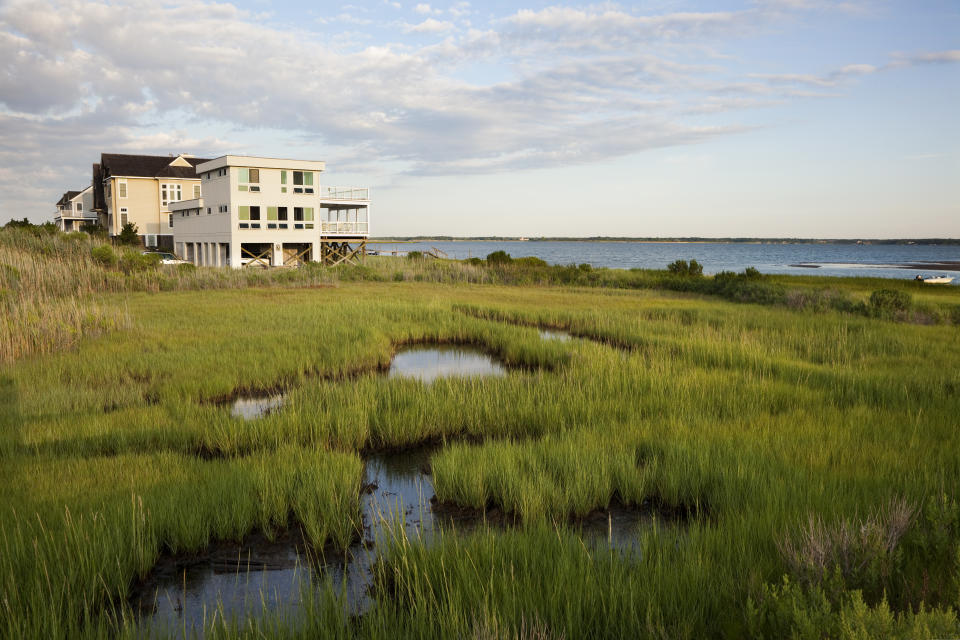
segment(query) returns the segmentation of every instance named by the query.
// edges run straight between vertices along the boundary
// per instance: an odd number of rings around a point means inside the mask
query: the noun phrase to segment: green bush
[[[122,270],[127,273],[148,271],[150,269],[154,269],[161,264],[160,254],[150,253],[145,254],[133,251],[127,251],[120,257],[119,264]]]
[[[403,272],[398,270],[394,272],[392,278],[394,282],[401,282],[404,280],[404,276]]]
[[[420,260],[424,258],[424,254],[419,251],[410,251],[406,257],[409,260]]]
[[[465,262],[472,265],[477,266],[481,266],[485,265],[483,259],[476,257],[470,257],[472,258],[468,258]]]
[[[912,303],[912,296],[907,292],[898,290],[886,289],[881,289],[873,292],[870,297],[869,302],[869,308],[872,315],[879,317],[891,317],[902,314],[910,310]]]
[[[94,261],[102,266],[111,267],[116,265],[118,260],[117,255],[109,245],[100,245],[91,249],[91,256]]]
[[[751,266],[746,268],[743,273],[744,277],[751,280],[763,278],[763,274],[756,268]]]
[[[196,265],[192,263],[186,262],[188,263],[182,263],[177,265],[177,272],[184,274],[194,273],[197,269]]]
[[[502,250],[498,250],[488,255],[486,259],[487,263],[491,265],[509,264],[514,261],[509,254]]]
[[[513,260],[513,264],[528,267],[547,267],[549,266],[547,262],[537,257],[531,256],[521,257]]]
[[[698,277],[703,275],[703,268],[701,264],[694,259],[688,262],[685,260],[677,260],[668,265],[667,269],[671,274],[687,277]]]
[[[123,225],[120,233],[117,238],[118,242],[125,245],[138,245],[140,242],[137,226],[133,223],[129,222]]]

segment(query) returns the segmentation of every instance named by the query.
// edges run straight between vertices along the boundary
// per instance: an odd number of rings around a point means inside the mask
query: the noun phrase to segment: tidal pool
[[[562,342],[570,341],[573,337],[568,333],[560,331],[554,330],[540,329],[539,334],[540,338],[544,340],[554,340]]]
[[[388,374],[389,378],[413,378],[429,383],[439,378],[456,377],[501,376],[506,374],[506,368],[489,355],[474,348],[462,346],[414,346],[399,350],[391,363]]]
[[[470,347],[456,346],[416,346],[400,349],[391,362],[387,378],[413,378],[429,383],[439,378],[452,377],[501,376],[506,374],[506,368],[489,355],[479,350]],[[249,420],[259,419],[281,409],[286,402],[286,394],[282,393],[241,395],[229,402],[231,416]]]
[[[506,518],[490,520],[480,511],[435,509],[435,493],[429,469],[431,454],[438,449],[430,447],[396,453],[373,455],[366,460],[360,505],[363,525],[362,537],[345,551],[325,553],[312,550],[296,526],[269,540],[261,533],[250,534],[240,542],[218,543],[196,555],[163,558],[144,581],[136,586],[130,600],[145,635],[167,635],[199,632],[214,614],[241,619],[279,611],[285,616],[296,619],[303,590],[315,588],[328,576],[338,590],[343,584],[351,613],[362,614],[374,603],[375,595],[370,592],[378,544],[402,530],[408,539],[428,544],[442,532],[448,536],[482,526],[505,526]],[[585,541],[598,548],[609,547],[625,555],[637,552],[636,533],[650,515],[636,509],[612,507],[608,512],[598,512],[574,525]]]
[[[276,394],[249,396],[241,396],[236,398],[231,405],[231,415],[249,420],[263,417],[280,409],[284,404],[286,400],[285,394],[281,393]]]

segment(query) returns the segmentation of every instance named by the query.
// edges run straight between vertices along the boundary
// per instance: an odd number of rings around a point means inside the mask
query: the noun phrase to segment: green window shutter
[[[287,184],[287,171],[285,170],[281,170],[281,184]]]
[[[313,221],[314,208],[304,208],[304,220],[307,221]]]
[[[277,207],[273,206],[267,206],[267,219],[272,221],[277,219]]]
[[[239,220],[250,220],[250,206],[239,206]]]
[[[304,172],[304,185],[307,186],[312,186],[313,184],[313,172]]]
[[[249,183],[249,169],[245,168],[241,168],[239,171],[239,175],[238,182],[243,183]]]

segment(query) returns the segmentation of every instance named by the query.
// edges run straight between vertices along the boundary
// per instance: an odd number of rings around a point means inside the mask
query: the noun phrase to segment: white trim
[[[272,158],[248,156],[226,155],[195,166],[198,174],[209,171],[229,166],[271,169],[295,169],[321,172],[325,171],[325,161],[318,161]]]

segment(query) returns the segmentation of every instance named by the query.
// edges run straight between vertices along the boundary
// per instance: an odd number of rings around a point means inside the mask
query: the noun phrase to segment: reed
[[[839,638],[857,633],[958,635],[955,609],[960,595],[960,458],[953,449],[960,406],[960,350],[956,326],[901,323],[830,309],[812,313],[658,289],[502,285],[496,268],[401,260],[400,279],[357,271],[249,273],[121,273],[89,262],[87,240],[24,238],[18,272],[49,243],[76,242],[79,248],[23,279],[17,305],[97,305],[106,324],[55,345],[56,332],[43,333],[0,366],[0,481],[10,489],[0,499],[0,637],[133,636],[138,628],[124,598],[163,553],[196,553],[219,541],[300,525],[316,548],[344,548],[358,533],[363,453],[440,442],[430,464],[439,498],[475,509],[495,508],[516,515],[517,525],[443,537],[431,547],[396,535],[379,553],[374,571],[377,606],[358,620],[347,615],[341,585],[330,583],[304,593],[299,615],[281,609],[259,620],[213,616],[205,629],[213,637],[372,637],[703,637],[784,636],[819,629]],[[429,384],[382,375],[400,345],[423,342],[471,344],[505,362],[511,373],[501,378],[442,379]],[[590,543],[568,522],[616,500],[647,510],[651,518],[634,533],[640,554],[633,558]],[[876,562],[835,577],[856,523],[877,523],[894,498],[911,507],[911,518],[897,518],[897,542]],[[232,417],[228,401],[239,393],[284,392],[284,407],[256,421]],[[803,562],[812,541],[827,540],[837,552],[810,570]],[[22,315],[7,324],[20,340],[40,325]],[[843,284],[850,298],[869,299],[873,283]],[[540,328],[564,330],[576,338],[565,342],[541,338]],[[952,304],[954,292],[939,293],[934,304]]]

